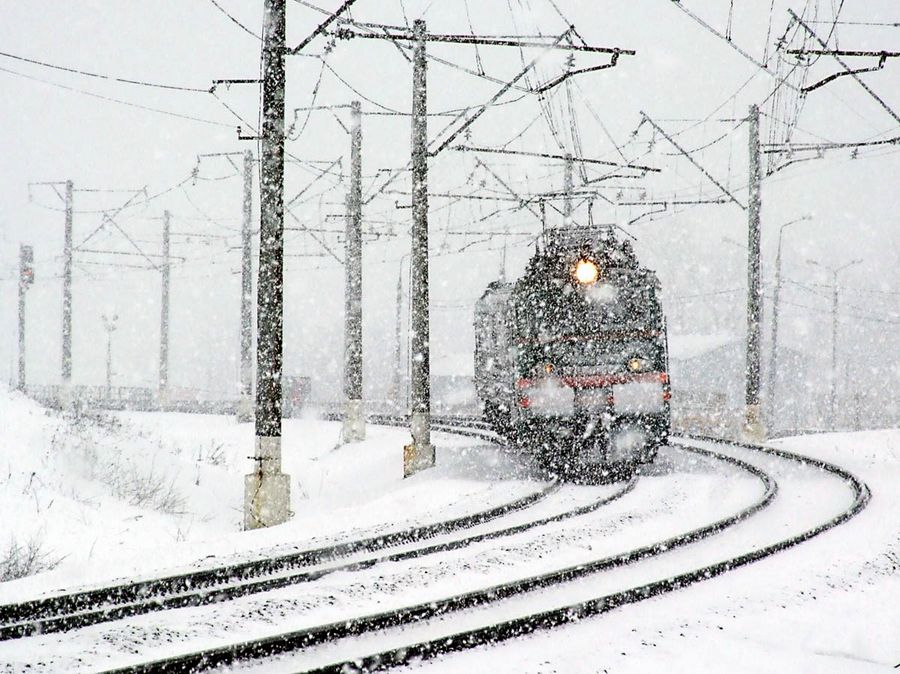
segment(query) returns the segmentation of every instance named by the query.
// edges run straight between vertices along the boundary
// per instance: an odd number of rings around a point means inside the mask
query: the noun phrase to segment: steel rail
[[[269,576],[256,580],[241,579],[235,584],[207,587],[146,597],[130,602],[123,601],[97,609],[85,609],[78,612],[26,620],[0,627],[0,640],[68,630],[155,611],[210,604],[306,582],[310,582],[338,571],[354,571],[372,567],[378,563],[408,559],[454,550],[479,542],[517,534],[537,527],[587,514],[618,499],[633,490],[637,477],[633,476],[618,491],[580,507],[511,527],[491,531],[457,540],[320,569],[307,570],[274,577]],[[487,439],[493,439],[482,430],[474,430],[486,425],[477,418],[437,417],[436,430]],[[387,415],[375,416],[380,423],[405,425],[405,417]],[[462,424],[472,429],[461,428]]]
[[[355,553],[376,551],[417,542],[480,525],[517,511],[530,507],[560,488],[561,482],[555,476],[541,489],[499,506],[448,520],[318,548],[142,581],[125,583],[0,606],[0,640],[19,638],[41,633],[67,630],[138,614],[175,607],[207,603],[266,589],[263,581],[252,583],[248,581],[289,571],[294,568],[327,563]],[[496,436],[488,431],[449,425],[445,422],[439,426],[442,431],[494,441]]]
[[[112,608],[84,612],[74,616],[47,619],[9,626],[14,638],[66,630],[151,612],[212,604],[308,582],[312,582],[336,572],[351,572],[367,569],[381,563],[408,560],[464,548],[475,543],[515,535],[538,527],[591,513],[631,492],[638,481],[634,475],[623,487],[614,493],[572,510],[510,527],[424,547],[350,562],[345,564],[303,571],[282,576],[264,578],[260,580],[151,599],[131,604],[118,605]],[[15,629],[31,631],[27,634],[15,634]],[[148,610],[147,601],[154,605]]]
[[[848,521],[864,509],[872,496],[869,487],[853,474],[834,464],[784,450],[706,436],[690,436],[694,439],[722,443],[770,454],[805,465],[810,465],[837,476],[851,486],[855,498],[850,506],[827,521],[798,534],[756,550],[664,579],[563,607],[510,620],[490,626],[458,633],[357,659],[352,664],[360,671],[372,672],[406,663],[412,660],[422,660],[483,645],[488,645],[559,626],[577,622],[585,618],[602,614],[620,607],[681,589],[719,576],[800,544]],[[306,671],[322,673],[342,673],[347,663],[339,663]]]
[[[769,505],[777,494],[778,486],[774,479],[762,470],[740,459],[719,452],[681,445],[681,449],[731,464],[757,477],[764,486],[764,494],[752,504],[731,515],[699,528],[630,551],[542,574],[465,593],[443,599],[300,630],[265,638],[195,652],[112,670],[107,673],[186,672],[277,655],[379,630],[407,625],[484,605],[528,592],[550,587],[606,570],[633,564],[715,535],[755,514]],[[317,671],[344,672],[349,665],[352,671],[373,671],[378,668],[398,665],[417,657],[427,658],[455,650],[462,643],[464,648],[494,641],[495,628],[503,635],[506,622],[471,633],[462,633],[373,655],[350,663],[342,661]],[[512,623],[527,625],[529,619]]]

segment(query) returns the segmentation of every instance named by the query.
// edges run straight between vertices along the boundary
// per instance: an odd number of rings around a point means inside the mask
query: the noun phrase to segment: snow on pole
[[[65,218],[63,264],[63,296],[61,376],[62,384],[58,396],[58,402],[61,408],[68,408],[71,404],[72,342],[72,267],[73,245],[73,197],[74,189],[72,180],[66,180],[65,185]]]
[[[260,255],[257,290],[257,358],[255,472],[245,476],[244,529],[252,529],[272,526],[285,522],[290,516],[290,477],[281,472],[283,336],[283,223],[285,44],[285,0],[266,0],[264,8],[263,71],[263,119],[261,145],[261,196]]]
[[[26,377],[26,293],[28,288],[34,281],[33,254],[33,248],[29,245],[20,244],[20,262],[18,286],[18,370],[17,385],[18,389],[24,392],[27,384]]]
[[[744,431],[748,439],[758,441],[765,437],[765,430],[761,421],[759,400],[760,378],[761,289],[760,280],[760,230],[761,182],[759,124],[759,106],[752,105],[749,112],[749,187],[748,216],[748,282],[745,393],[745,418]]]
[[[168,380],[169,346],[170,280],[170,224],[171,216],[170,211],[165,210],[163,216],[162,261],[160,268],[161,276],[161,307],[160,330],[159,384],[159,392],[158,392],[160,407],[164,409],[168,402]]]
[[[426,26],[424,20],[415,20],[413,28],[414,41],[412,115],[412,182],[411,307],[411,408],[410,429],[413,441],[404,447],[404,476],[409,476],[435,465],[434,448],[430,441],[430,377],[429,326],[427,176],[428,149],[427,130]]]
[[[351,105],[351,179],[347,202],[345,272],[346,285],[345,292],[345,345],[344,378],[345,410],[342,435],[344,442],[356,442],[365,439],[365,422],[362,397],[363,388],[362,383],[363,368],[362,353],[362,215],[361,211],[362,199],[361,184],[362,180],[361,161],[362,136],[361,125],[361,103],[354,100]]]
[[[242,219],[242,251],[241,274],[240,327],[240,388],[237,415],[238,422],[248,422],[253,420],[252,385],[253,368],[252,361],[253,330],[252,317],[253,300],[252,292],[252,187],[253,153],[248,149],[244,154],[244,167]]]

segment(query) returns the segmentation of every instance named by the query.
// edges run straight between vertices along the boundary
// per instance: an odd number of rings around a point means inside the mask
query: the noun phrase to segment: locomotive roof
[[[536,252],[529,262],[528,269],[533,273],[542,266],[568,262],[579,257],[588,257],[597,261],[603,269],[636,272],[656,280],[656,275],[652,270],[641,265],[631,247],[630,242],[626,241],[620,242],[612,237],[600,243],[589,239],[581,240],[573,238],[566,241],[553,241],[544,250]]]

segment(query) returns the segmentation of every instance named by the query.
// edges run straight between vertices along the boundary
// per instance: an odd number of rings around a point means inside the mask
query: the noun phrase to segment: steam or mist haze
[[[202,153],[257,151],[255,142],[237,140],[236,127],[254,136],[259,98],[255,85],[222,86],[207,94],[213,79],[258,77],[260,44],[209,2],[69,2],[2,0],[2,52],[92,73],[203,90],[179,91],[98,79],[1,56],[3,159],[0,165],[0,296],[2,303],[0,374],[15,379],[18,244],[34,245],[37,281],[28,294],[28,379],[35,384],[59,382],[63,204],[55,188],[29,182],[75,181],[75,253],[73,382],[101,384],[105,376],[105,336],[100,314],[119,315],[113,345],[114,384],[157,386],[160,277],[141,256],[87,252],[93,250],[160,255],[162,210],[173,213],[170,385],[205,390],[213,396],[235,395],[237,383],[241,196],[240,157],[196,159]],[[747,214],[733,203],[674,206],[627,224],[660,206],[615,206],[620,201],[707,200],[728,197],[639,116],[644,110],[743,204],[747,202],[747,126],[739,123],[754,102],[762,106],[762,142],[782,142],[785,125],[798,110],[794,143],[857,142],[897,137],[898,121],[848,76],[808,93],[801,107],[788,95],[774,107],[767,100],[777,81],[665,0],[634,3],[559,1],[559,8],[588,44],[635,49],[614,68],[580,75],[546,93],[544,118],[538,97],[512,90],[474,124],[466,144],[637,162],[662,169],[659,174],[605,181],[590,210],[594,223],[617,223],[635,238],[637,255],[660,275],[671,334],[744,336]],[[831,372],[831,274],[806,260],[836,268],[858,257],[863,262],[841,273],[838,362],[840,399],[896,397],[900,358],[900,271],[896,145],[801,154],[762,183],[765,355],[779,225],[808,214],[809,218],[784,230],[781,342],[813,363],[802,376]],[[306,51],[326,58],[288,57],[287,200],[307,189],[286,217],[286,226],[342,230],[349,161],[348,111],[292,112],[297,107],[363,100],[364,113],[410,110],[411,67],[394,44],[381,40],[329,41],[319,37]],[[431,198],[432,355],[435,371],[461,369],[472,353],[472,305],[487,283],[499,276],[505,243],[507,276],[521,272],[540,227],[539,219],[513,202],[458,200]],[[317,398],[339,399],[342,356],[343,294],[342,236],[286,232],[285,372],[312,376]],[[367,397],[384,397],[393,367],[395,298],[400,259],[409,248],[409,199],[406,175],[366,207],[364,334]],[[558,35],[567,25],[549,2],[533,0],[505,3],[360,0],[353,10],[353,19],[397,25],[423,16],[434,33]],[[491,82],[432,61],[428,65],[430,113],[484,103],[538,51],[433,43],[428,53],[497,79]],[[733,42],[758,60],[769,57],[788,24],[788,7],[800,12],[825,36],[831,27],[832,3],[776,0],[771,17],[763,3],[735,3],[730,29]],[[364,116],[364,195],[383,185],[386,168],[402,168],[408,160],[410,129],[405,115]],[[431,192],[511,195],[467,153],[446,151],[431,161]],[[510,186],[523,193],[562,189],[562,163],[500,155],[477,155]],[[834,33],[841,49],[897,50],[897,26],[842,25]],[[900,61],[889,58],[881,70],[860,76],[893,110],[900,110]],[[896,24],[900,18],[894,1],[846,2],[841,20]],[[296,44],[324,17],[299,2],[288,6],[288,44]],[[218,3],[251,32],[260,32],[261,4],[222,0]],[[723,33],[728,22],[726,3],[697,0],[682,3]],[[567,53],[549,55],[526,80],[532,87],[559,75]],[[834,60],[823,56],[809,70],[807,85],[840,70]],[[607,63],[609,56],[577,54],[577,68]],[[428,136],[435,139],[453,117],[431,117]],[[588,165],[575,182],[602,177],[609,167]],[[578,200],[574,220],[588,222],[588,204]],[[335,159],[343,160],[310,188],[309,182]],[[147,190],[117,215],[113,213],[133,196],[128,190]],[[876,59],[854,59],[854,67],[871,67]]]

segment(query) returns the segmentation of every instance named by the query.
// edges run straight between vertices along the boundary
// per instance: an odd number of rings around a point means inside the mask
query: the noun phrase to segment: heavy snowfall
[[[0,118],[6,130],[0,172],[0,672],[225,671],[294,672],[892,672],[900,668],[900,194],[900,9],[894,0],[646,0],[640,4],[578,0],[256,0],[0,2]]]

